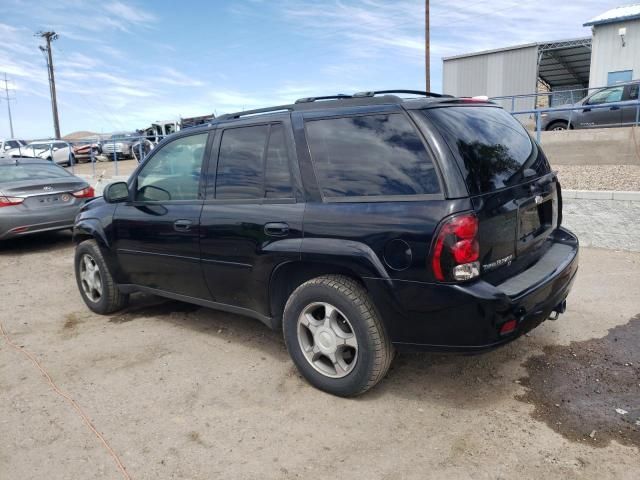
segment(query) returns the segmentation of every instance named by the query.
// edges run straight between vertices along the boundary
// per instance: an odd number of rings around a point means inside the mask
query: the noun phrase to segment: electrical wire
[[[34,355],[24,348],[19,346],[14,343],[6,332],[0,320],[0,333],[8,344],[10,346],[27,357],[38,369],[45,378],[55,393],[63,398],[75,409],[86,425],[95,435],[107,450],[114,460],[123,477],[127,480],[132,480],[120,458],[100,432],[96,428],[88,416],[74,399],[67,393],[61,390],[55,383]]]

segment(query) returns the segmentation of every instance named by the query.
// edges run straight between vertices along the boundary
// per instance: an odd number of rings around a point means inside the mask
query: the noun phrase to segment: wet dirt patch
[[[124,311],[110,317],[109,323],[124,323],[129,322],[138,318],[147,317],[165,316],[174,314],[191,313],[196,311],[202,308],[197,305],[176,301],[164,301],[160,303],[146,304],[128,308]]]
[[[568,346],[546,346],[543,355],[529,358],[524,365],[529,375],[519,382],[529,390],[516,399],[535,405],[533,417],[542,421],[570,440],[583,442],[602,447],[615,440],[622,444],[640,446],[640,313],[625,324],[611,329],[606,337],[579,342],[573,342]]]
[[[72,330],[76,328],[79,324],[84,322],[85,320],[75,313],[65,314],[65,322],[63,325],[63,330]]]
[[[77,327],[87,321],[86,315],[78,314],[80,313],[69,313],[64,316],[64,322],[61,328],[60,333],[64,338],[69,338],[77,336],[79,332]]]

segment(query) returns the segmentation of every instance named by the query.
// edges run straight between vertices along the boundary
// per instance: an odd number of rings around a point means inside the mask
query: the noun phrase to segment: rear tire
[[[113,313],[124,308],[128,303],[130,295],[120,292],[108,268],[98,244],[94,239],[84,241],[77,246],[74,259],[76,279],[81,296],[89,309],[96,313],[104,315]]]
[[[325,275],[308,281],[298,287],[287,300],[283,316],[283,333],[289,354],[301,374],[314,386],[324,391],[338,396],[349,397],[362,394],[378,383],[386,374],[393,358],[394,349],[372,302],[364,288],[351,278],[340,275]]]

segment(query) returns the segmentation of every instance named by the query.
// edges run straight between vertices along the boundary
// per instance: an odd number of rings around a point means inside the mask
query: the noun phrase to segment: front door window
[[[143,201],[197,200],[198,196],[203,156],[207,140],[207,133],[179,138],[165,145],[150,158],[138,175],[137,183],[136,200]]]

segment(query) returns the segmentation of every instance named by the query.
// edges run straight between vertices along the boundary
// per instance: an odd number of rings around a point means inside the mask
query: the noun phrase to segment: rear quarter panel
[[[404,280],[429,281],[433,279],[428,263],[432,239],[438,225],[443,218],[454,213],[470,209],[471,205],[469,199],[447,200],[366,202],[315,202],[307,204],[304,221],[304,238],[302,242],[303,259],[333,261],[348,267],[348,263],[363,276]],[[354,254],[354,242],[363,246],[359,254]]]

